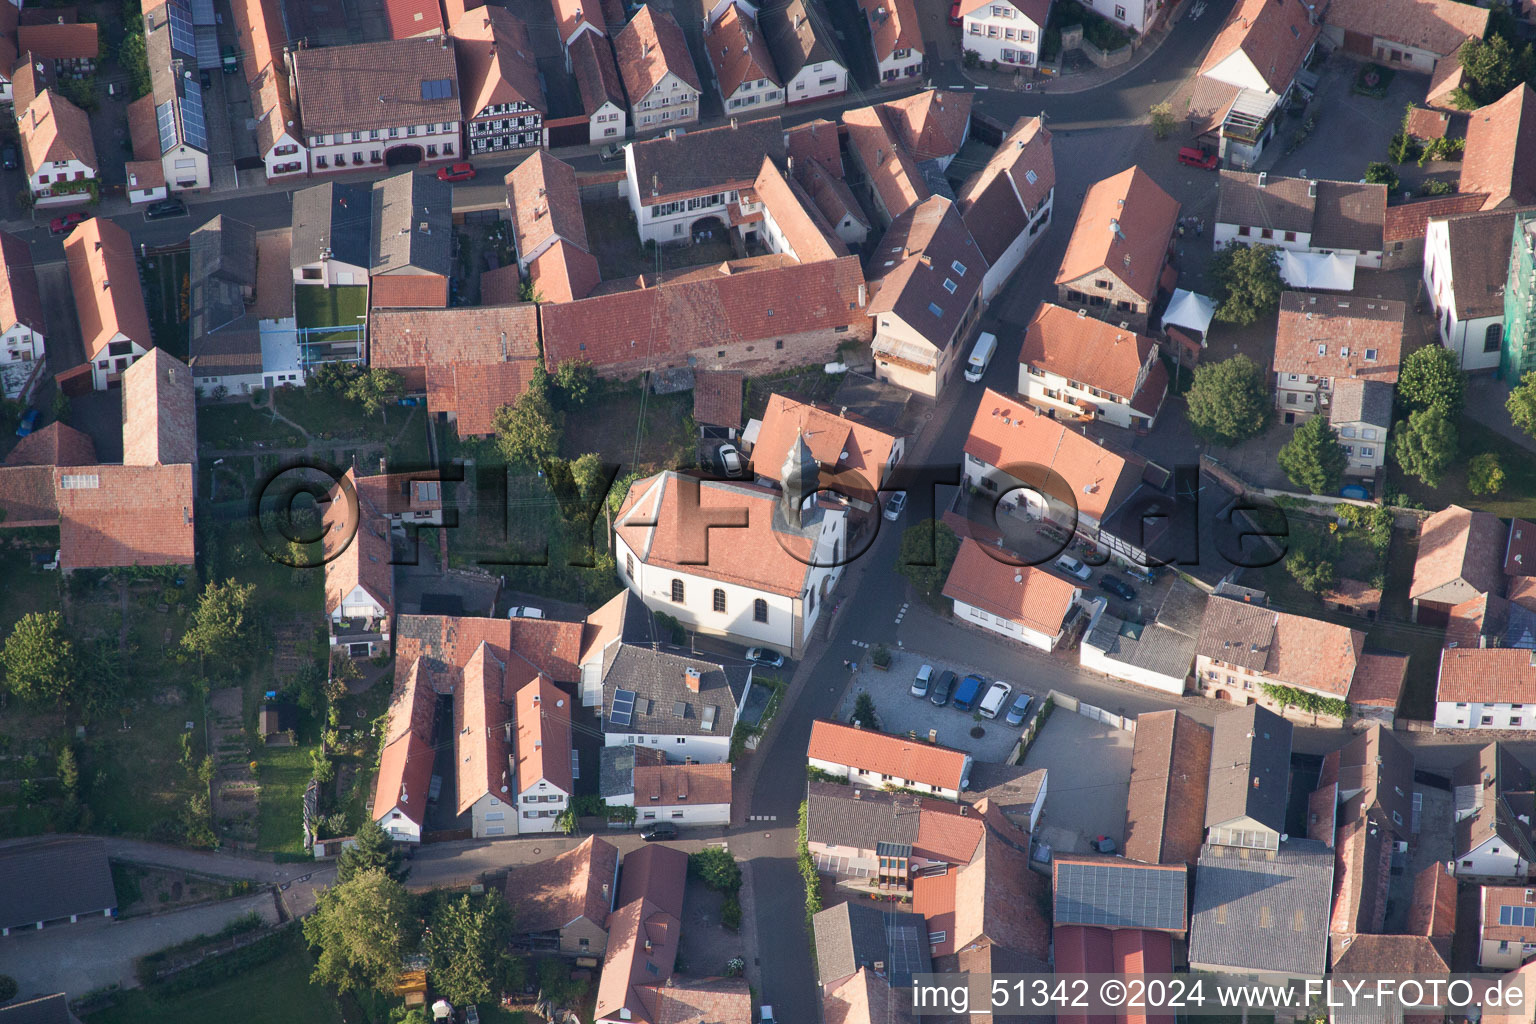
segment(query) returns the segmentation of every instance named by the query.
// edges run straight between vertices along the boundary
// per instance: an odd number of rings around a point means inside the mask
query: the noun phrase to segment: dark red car
[[[87,218],[87,214],[82,211],[76,211],[62,216],[53,218],[50,224],[50,232],[54,235],[64,234]]]
[[[1185,146],[1181,148],[1178,153],[1179,162],[1186,165],[1202,169],[1215,169],[1219,161],[1217,154],[1212,152],[1208,152],[1198,147]]]
[[[469,162],[461,162],[438,170],[437,177],[440,181],[451,182],[467,181],[475,178],[477,172]]]
[[[961,0],[952,0],[949,17],[949,24],[956,26],[960,26],[963,20],[960,12],[961,4]]]

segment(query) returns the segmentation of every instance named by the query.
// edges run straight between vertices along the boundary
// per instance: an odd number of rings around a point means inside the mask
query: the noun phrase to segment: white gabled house
[[[727,763],[667,763],[665,756],[659,748],[632,745],[619,747],[605,747],[602,752],[602,797],[610,806],[631,806],[636,808],[636,822],[640,825],[663,821],[679,825],[728,825],[731,819],[732,789],[732,766]]]
[[[1079,615],[1096,616],[1105,605],[1102,599],[1082,601],[1082,588],[1037,566],[1012,565],[988,553],[974,539],[965,537],[943,588],[943,595],[952,601],[955,619],[978,626],[1046,652],[1053,651],[1066,633],[1068,623]]]
[[[963,220],[989,264],[982,283],[982,299],[991,302],[1041,236],[1050,228],[1053,213],[1055,176],[1051,134],[1039,116],[1017,120],[984,168],[961,187],[958,199]]]
[[[817,719],[813,723],[807,750],[807,761],[809,766],[858,786],[877,789],[888,788],[905,789],[954,801],[969,786],[973,757],[961,750],[912,739],[908,736],[883,734],[878,731]]]
[[[751,666],[724,666],[696,656],[685,648],[659,644],[644,645],[625,642],[603,656],[605,664],[600,701],[605,747],[641,747],[655,751],[670,762],[723,763],[729,759],[730,741],[752,681]]]
[[[1500,743],[1489,744],[1457,766],[1452,775],[1452,793],[1455,818],[1454,832],[1455,872],[1458,879],[1508,879],[1527,880],[1536,864],[1536,851],[1531,824],[1532,776],[1526,765]]]
[[[1423,268],[1425,291],[1437,321],[1441,344],[1456,355],[1458,368],[1466,372],[1497,370],[1501,363],[1505,326],[1505,291],[1508,275],[1508,259],[1489,259],[1488,253],[1509,253],[1515,225],[1515,210],[1504,208],[1429,219],[1426,226]]]
[[[0,289],[0,398],[26,402],[47,371],[44,313],[29,245],[15,235],[0,230],[0,279],[5,283]]]
[[[1040,43],[1049,16],[1050,0],[962,0],[960,7],[962,22],[962,46],[964,50],[975,51],[984,65],[995,61],[1002,67],[1033,68],[1038,65]]]
[[[858,0],[870,33],[871,45],[881,86],[896,86],[922,75],[924,63],[924,44],[914,0]]]
[[[556,831],[556,818],[568,807],[573,790],[572,751],[569,697],[541,675],[518,689],[515,705],[516,731],[512,756],[514,762],[517,818],[516,831],[520,834]]]

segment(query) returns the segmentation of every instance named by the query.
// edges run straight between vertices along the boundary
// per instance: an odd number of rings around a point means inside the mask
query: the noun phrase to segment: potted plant
[[[891,655],[889,649],[883,644],[878,644],[871,650],[871,661],[874,666],[881,670],[888,670],[891,663]]]

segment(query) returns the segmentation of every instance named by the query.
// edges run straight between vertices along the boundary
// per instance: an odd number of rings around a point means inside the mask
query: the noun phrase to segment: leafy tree
[[[1174,129],[1178,124],[1170,102],[1165,101],[1154,105],[1150,108],[1151,124],[1155,137],[1160,140],[1165,139]]]
[[[1448,350],[1437,345],[1429,345],[1416,350],[1404,359],[1399,376],[1397,394],[1409,410],[1437,408],[1454,417],[1462,408],[1466,384],[1465,376],[1456,365],[1456,356]]]
[[[560,405],[567,410],[581,409],[589,399],[597,380],[596,370],[590,361],[583,359],[568,359],[558,365],[553,381],[560,394]]]
[[[1457,455],[1458,437],[1456,427],[1444,411],[1436,407],[1412,412],[1406,421],[1399,421],[1395,429],[1392,449],[1394,457],[1404,472],[1417,477],[1428,486],[1437,486],[1443,474]]]
[[[5,668],[5,684],[9,690],[24,701],[37,704],[60,701],[73,690],[75,678],[75,659],[73,643],[66,636],[62,615],[56,611],[27,613],[17,622],[0,652],[0,662]]]
[[[498,448],[508,462],[531,466],[554,455],[558,451],[561,431],[556,422],[556,415],[548,399],[547,392],[531,389],[511,405],[501,406],[493,420]]]
[[[317,388],[322,393],[338,397],[346,397],[353,384],[363,376],[363,370],[358,364],[333,362],[321,364],[311,375],[309,386]]]
[[[594,452],[582,454],[569,464],[573,481],[582,500],[588,503],[599,503],[604,496],[603,492],[607,484],[607,474],[600,455]]]
[[[67,745],[60,751],[57,764],[57,778],[62,792],[67,799],[74,800],[78,795],[79,773],[78,765],[73,748]]]
[[[51,407],[51,411],[54,419],[62,423],[68,423],[72,413],[72,405],[70,399],[63,391],[59,390],[55,392]]]
[[[1216,319],[1244,326],[1252,324],[1265,314],[1277,308],[1284,288],[1279,269],[1279,250],[1272,246],[1250,246],[1233,241],[1217,253],[1211,265],[1211,274],[1215,285]]]
[[[1347,456],[1337,434],[1322,416],[1313,416],[1296,429],[1292,437],[1279,451],[1277,461],[1291,481],[1315,494],[1332,494],[1338,489],[1348,462]]]
[[[415,946],[415,920],[411,898],[404,888],[381,869],[367,869],[353,875],[349,880],[321,892],[315,911],[303,921],[304,939],[318,952],[312,979],[315,983],[334,986],[342,992],[371,989],[389,993],[400,973],[402,957]],[[442,989],[444,979],[434,976],[435,983]]]
[[[355,835],[355,845],[343,850],[337,862],[338,882],[345,883],[360,873],[372,870],[384,871],[391,879],[403,882],[409,873],[409,866],[405,864],[403,855],[383,827],[370,818],[359,827]]]
[[[1512,423],[1531,436],[1536,438],[1536,371],[1530,371],[1523,375],[1519,384],[1512,388],[1506,403],[1506,408],[1510,415]]]
[[[716,891],[729,894],[739,891],[742,884],[742,874],[739,865],[734,857],[727,849],[720,847],[708,847],[689,856],[689,871],[707,886]]]
[[[335,765],[318,746],[310,751],[311,769],[312,777],[321,784],[330,783],[335,777]]]
[[[918,522],[906,530],[902,538],[897,569],[915,587],[926,595],[933,596],[940,592],[959,551],[960,540],[949,525],[930,519]]]
[[[872,696],[867,692],[863,692],[858,695],[852,716],[851,721],[867,729],[879,729],[879,724]]]
[[[1291,551],[1286,560],[1286,568],[1301,587],[1310,593],[1321,593],[1329,589],[1334,584],[1336,577],[1335,567],[1332,561],[1318,556],[1301,549]]]
[[[399,374],[391,370],[382,368],[372,368],[356,376],[347,386],[345,397],[361,405],[365,415],[371,416],[379,413],[399,399],[404,389],[403,381]]]
[[[1269,421],[1271,410],[1265,374],[1247,355],[1240,354],[1218,363],[1205,363],[1196,367],[1190,389],[1187,394],[1188,418],[1198,436],[1209,442],[1229,447],[1262,433]]]
[[[491,889],[478,898],[467,894],[442,903],[432,917],[424,943],[433,965],[431,974],[433,987],[453,1003],[481,1003],[497,998],[503,989],[521,986],[524,974],[524,965],[509,953],[513,921],[512,911],[499,891]]]
[[[125,37],[119,47],[118,56],[119,65],[128,73],[130,98],[137,99],[151,92],[152,87],[146,52],[144,35],[140,32],[133,32]],[[129,24],[137,25],[137,18],[128,20]]]
[[[1536,77],[1536,62],[1530,45],[1518,46],[1500,33],[1490,33],[1486,39],[1469,39],[1461,48],[1459,55],[1463,71],[1464,84],[1453,93],[1453,100],[1464,109],[1472,109],[1496,101],[1521,83]]]
[[[1400,187],[1400,179],[1389,163],[1374,160],[1367,165],[1364,177],[1367,182],[1385,184],[1389,192],[1394,192]]]
[[[192,614],[192,623],[182,637],[182,645],[189,652],[206,659],[228,661],[245,652],[252,643],[251,626],[246,620],[255,584],[239,584],[231,577],[222,584],[215,581],[209,581]]]
[[[76,650],[77,681],[72,696],[73,703],[88,719],[114,714],[122,705],[124,691],[129,681],[127,666],[128,658],[137,653],[137,645],[130,644],[126,653],[120,649],[115,637],[99,637],[82,643]]]
[[[1505,476],[1496,453],[1486,452],[1473,457],[1468,464],[1468,488],[1474,495],[1493,495],[1501,490],[1505,481]]]
[[[579,823],[577,813],[574,807],[568,806],[559,812],[555,820],[555,828],[566,835],[573,835],[576,831]]]

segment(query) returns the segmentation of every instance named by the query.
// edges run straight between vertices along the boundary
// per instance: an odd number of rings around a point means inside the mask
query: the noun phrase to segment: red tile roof
[[[107,218],[95,217],[84,221],[74,228],[64,241],[64,251],[86,353],[93,360],[120,334],[146,349],[153,348],[153,343],[132,243],[126,231]]]
[[[1448,939],[1454,934],[1457,897],[1455,877],[1439,862],[1423,869],[1415,878],[1407,928],[1408,933],[1436,940]]]
[[[385,0],[385,11],[391,37],[395,39],[404,39],[426,34],[440,35],[445,30],[441,7],[437,0]]]
[[[350,594],[359,587],[389,614],[393,611],[393,562],[389,524],[365,497],[358,494],[354,472],[350,468],[334,490],[324,513],[324,606],[328,616],[341,608]]]
[[[656,11],[651,4],[644,4],[636,11],[634,16],[614,38],[615,56],[623,82],[632,104],[639,104],[670,72],[697,92],[702,89],[683,31],[670,11]]]
[[[735,344],[868,323],[861,304],[865,280],[856,257],[814,264],[788,263],[746,273],[732,272],[726,264],[717,272],[591,296],[582,300],[541,307],[546,365],[552,370],[566,359],[585,358],[599,368],[649,357],[659,364],[723,342]]]
[[[95,174],[99,167],[88,116],[65,97],[50,89],[43,89],[18,115],[18,128],[20,133],[24,167],[29,175],[38,174],[41,167],[51,162],[66,163],[77,160]]]
[[[889,121],[899,142],[918,163],[953,157],[958,153],[968,136],[972,99],[971,93],[936,89],[928,89],[903,98],[887,101],[880,105],[889,113]]]
[[[595,836],[590,836],[577,847],[551,858],[512,868],[505,882],[505,896],[515,910],[518,929],[524,932],[542,932],[566,927],[583,917],[600,928],[605,926],[616,892],[618,850],[612,844]]]
[[[727,99],[735,95],[744,83],[766,80],[779,87],[784,85],[774,65],[763,35],[752,18],[733,1],[716,21],[704,31],[703,42],[716,77],[722,97]]]
[[[983,169],[967,181],[959,192],[960,207],[967,225],[989,262],[994,263],[1027,227],[1032,216],[1051,193],[1056,180],[1051,134],[1040,117],[1020,117]]]
[[[735,1021],[749,1022],[752,1012],[752,999],[746,978],[675,979],[657,988],[654,996],[653,1024],[728,1024]]]
[[[779,501],[779,493],[752,485],[700,480],[671,471],[633,482],[615,524],[616,533],[646,566],[676,569],[697,577],[732,582],[753,590],[793,597],[803,594],[811,560],[808,542],[773,530],[773,515]]]
[[[1051,497],[1077,507],[1079,513],[1100,521],[1139,484],[1144,464],[1138,456],[1120,452],[1070,429],[1066,424],[1039,414],[1021,401],[988,389],[983,396],[964,448],[965,453],[1035,485],[1043,486]]]
[[[822,720],[816,720],[812,725],[807,754],[809,758],[909,780],[915,783],[958,791],[965,776],[968,756],[960,750]]]
[[[662,1024],[656,1014],[655,987],[669,982],[676,961],[688,859],[686,854],[675,848],[654,844],[627,854],[623,859],[618,904],[608,923],[609,943],[597,989],[594,1017],[600,1022],[621,1019],[621,1008],[630,1011],[623,1019]]]
[[[434,751],[430,744],[415,733],[409,733],[385,747],[382,753],[375,788],[373,811],[378,821],[383,822],[390,811],[398,809],[420,828],[425,820]]]
[[[1406,115],[1406,126],[1409,136],[1426,140],[1444,138],[1448,135],[1451,125],[1451,116],[1448,112],[1415,106]],[[1457,40],[1454,47],[1460,47],[1461,41]]]
[[[141,466],[188,464],[197,462],[196,397],[190,368],[157,346],[127,368],[121,379],[123,412],[124,464]]]
[[[861,967],[858,972],[827,988],[822,998],[824,1024],[913,1024],[913,1019],[901,1006],[901,1002],[893,993],[886,979],[867,967]]]
[[[1479,211],[1487,197],[1483,193],[1459,194],[1426,198],[1387,207],[1383,233],[1384,241],[1390,249],[1391,243],[1413,241],[1423,243],[1429,218]]]
[[[870,26],[873,49],[877,62],[889,59],[896,49],[912,50],[921,53],[925,48],[915,4],[910,0],[858,0],[859,6]]]
[[[1278,373],[1373,380],[1391,383],[1397,379],[1401,357],[1406,309],[1403,301],[1317,294],[1288,291],[1282,294],[1272,370]],[[1367,358],[1374,351],[1375,359]]]
[[[1052,638],[1061,634],[1064,619],[1079,591],[1074,584],[1035,566],[1012,565],[995,557],[974,540],[968,537],[961,542],[959,551],[943,587],[943,596],[962,602]]]
[[[538,74],[535,55],[525,23],[501,7],[483,7],[468,12],[452,24],[451,32],[456,44],[460,86],[466,118],[505,116],[482,113],[488,108],[523,102],[542,113],[547,113],[548,105]]]
[[[1212,748],[1212,731],[1183,712],[1171,710],[1140,714],[1138,718],[1128,792],[1124,852],[1129,859],[1158,864],[1196,864],[1204,838],[1204,813]]]
[[[585,250],[560,239],[529,263],[529,277],[534,289],[534,300],[541,303],[565,303],[588,297],[601,281],[599,266],[595,258]]]
[[[448,306],[448,277],[432,274],[372,275],[369,297],[371,305],[375,308],[444,308]]]
[[[34,57],[46,60],[67,60],[76,59],[93,60],[99,56],[100,50],[97,24],[93,22],[46,22],[37,24],[21,24],[17,31],[17,53],[31,53]]]
[[[53,480],[54,467],[43,465],[14,465],[9,463],[0,469],[0,509],[6,512],[3,528],[38,527],[52,527],[58,524],[59,520]]]
[[[544,781],[568,794],[572,793],[571,752],[572,748],[570,697],[543,676],[528,682],[517,690],[515,703],[516,725],[515,759],[517,792],[525,791],[539,781]]]
[[[1473,594],[1495,592],[1499,589],[1501,558],[1506,546],[1505,526],[1495,515],[1452,505],[1426,518],[1420,527],[1418,551],[1409,595],[1411,599],[1445,600],[1428,596],[1451,584],[1460,584],[1460,589],[1468,591],[1449,603],[1458,603]]]
[[[552,5],[556,29],[563,47],[570,39],[572,34],[584,21],[601,32],[606,32],[607,28],[600,4],[593,0],[552,0]]]
[[[880,105],[843,111],[842,117],[850,150],[854,152],[863,168],[870,187],[877,193],[889,216],[893,219],[931,195],[913,159],[900,143],[889,114]]]
[[[1513,519],[1510,524],[1504,559],[1504,572],[1506,576],[1517,577],[1536,577],[1536,523],[1521,519]]]
[[[800,402],[779,394],[772,394],[763,415],[752,453],[754,473],[777,484],[785,461],[799,437],[804,437],[822,471],[821,486],[841,488],[841,493],[871,502],[877,489],[885,483],[899,438],[854,416],[845,416],[811,403]]]
[[[733,371],[696,371],[694,389],[694,419],[697,424],[740,429],[742,422],[742,407],[744,374]]]
[[[515,262],[505,266],[482,272],[480,276],[481,306],[514,305],[522,301],[520,291],[522,282],[521,269]]]
[[[455,688],[453,695],[457,813],[462,815],[470,811],[481,798],[489,794],[516,811],[518,790],[510,773],[508,758],[511,749],[505,738],[506,706],[501,699],[506,683],[506,666],[483,641],[464,667],[461,684]],[[522,718],[519,714],[518,721],[521,739]],[[525,667],[514,661],[513,669]]]
[[[48,333],[29,244],[15,235],[0,230],[0,332],[9,331],[13,326],[21,324],[46,337]]]
[[[62,422],[56,421],[34,432],[18,442],[4,460],[5,466],[77,466],[94,464],[98,461],[93,441],[89,436]]]
[[[1234,8],[1207,52],[1199,73],[1203,76],[1211,74],[1221,63],[1239,52],[1243,54],[1275,94],[1284,94],[1321,31],[1304,3],[1269,0],[1241,0]],[[1326,17],[1327,2],[1317,5],[1317,14]]]
[[[107,465],[53,469],[60,520],[61,569],[142,565],[192,565],[194,561],[193,492],[194,466],[185,464],[168,466],[123,466]],[[66,487],[62,481],[65,477],[98,479],[99,486]]]
[[[1133,167],[1089,187],[1055,281],[1058,285],[1072,283],[1103,270],[1120,280],[1136,294],[1149,301],[1156,298],[1159,279],[1180,212],[1180,205],[1141,167]]]
[[[553,238],[563,239],[581,249],[590,251],[575,171],[570,165],[540,149],[506,175],[507,197],[517,249],[525,260],[543,247]]]
[[[1489,9],[1448,0],[1332,0],[1326,15],[1328,25],[1344,32],[1386,40],[1441,56],[1456,52],[1467,37],[1481,38],[1487,33],[1490,15]]]
[[[637,807],[676,807],[732,803],[732,765],[726,763],[708,764],[688,764],[636,765],[633,771],[634,800]]]
[[[592,32],[583,32],[570,47],[572,73],[576,79],[584,110],[589,117],[595,115],[608,103],[623,111],[626,107],[626,99],[613,55],[612,48],[606,37]]]
[[[1446,703],[1536,703],[1536,655],[1530,650],[1514,648],[1446,648],[1441,653],[1436,701]]]
[[[1138,380],[1157,347],[1151,338],[1060,306],[1044,302],[1027,327],[1019,358],[1021,364],[1066,377],[1128,400],[1138,393]]]
[[[1465,152],[1458,191],[1465,193],[1479,192],[1489,194],[1481,209],[1488,210],[1508,204],[1523,205],[1536,203],[1536,91],[1524,82],[1497,101],[1474,112],[1467,128]]]
[[[837,125],[823,118],[819,118],[785,129],[786,154],[794,160],[797,168],[807,161],[814,161],[835,177],[841,179],[844,174]]]
[[[940,861],[955,865],[968,864],[975,855],[984,836],[985,826],[980,816],[972,813],[963,805],[957,806],[935,801],[923,801],[918,818],[918,833],[913,845],[914,850],[928,860]]]

